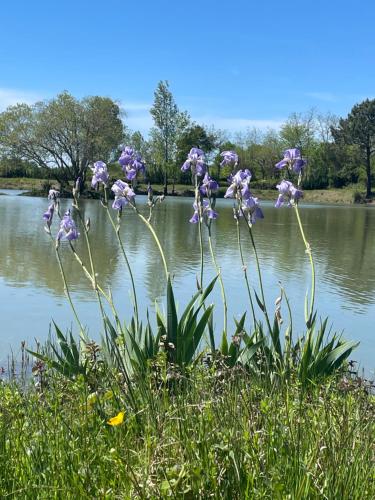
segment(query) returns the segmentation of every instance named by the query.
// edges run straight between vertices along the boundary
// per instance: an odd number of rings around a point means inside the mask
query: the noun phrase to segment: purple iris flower
[[[255,198],[252,194],[250,188],[250,183],[252,176],[251,172],[247,169],[243,169],[238,171],[227,179],[231,183],[224,196],[226,198],[236,198],[240,204],[241,202],[240,209],[235,207],[235,218],[239,216],[245,215],[249,222],[252,224],[258,219],[264,218],[263,212],[259,206],[258,198]]]
[[[233,182],[235,182],[238,184],[239,184],[245,181],[248,182],[251,180],[252,175],[249,169],[238,170],[237,172],[233,177]]]
[[[283,180],[276,186],[279,192],[279,195],[275,205],[276,208],[280,208],[285,202],[290,206],[297,203],[299,199],[303,197],[303,192],[295,187],[291,181]]]
[[[207,172],[206,173],[203,179],[202,184],[200,187],[200,191],[203,197],[204,196],[209,196],[213,193],[217,192],[219,188],[219,186],[218,182],[211,178]]]
[[[209,200],[204,199],[202,202],[202,207],[201,207],[203,219],[207,225],[208,219],[212,220],[217,219],[218,215],[216,211],[212,209],[208,201]],[[193,203],[194,213],[192,217],[189,221],[191,223],[198,223],[199,221],[199,211],[197,202],[196,201]]]
[[[193,204],[194,209],[194,213],[190,220],[188,221],[191,223],[198,223],[199,221],[199,215],[198,210],[195,209],[195,205],[197,204]]]
[[[295,173],[299,174],[307,163],[306,161],[302,159],[300,151],[298,148],[293,148],[284,151],[284,158],[274,166],[280,170],[286,166],[292,169]]]
[[[47,211],[43,214],[43,218],[46,222],[46,225],[48,229],[51,227],[54,211],[55,206],[54,203],[52,204],[50,204]]]
[[[223,151],[220,155],[223,159],[220,164],[220,166],[232,165],[232,163],[235,167],[238,163],[239,158],[237,154],[233,151]]]
[[[185,172],[191,169],[193,175],[201,176],[205,175],[206,171],[206,167],[204,161],[204,153],[202,149],[196,148],[192,148],[189,153],[186,160],[180,169]]]
[[[135,153],[135,158],[133,162],[133,168],[134,168],[138,171],[136,172],[140,172],[144,173],[145,171],[145,166],[139,153]]]
[[[258,199],[250,195],[250,196],[243,200],[239,214],[240,215],[245,215],[251,224],[255,223],[257,219],[263,219],[264,217],[263,213],[259,205]]]
[[[79,237],[79,233],[77,230],[76,225],[74,221],[71,216],[70,209],[64,215],[61,221],[60,225],[60,229],[56,238],[58,242],[62,239],[66,239],[69,241],[75,240]]]
[[[115,195],[115,199],[112,205],[112,209],[121,210],[129,203],[134,204],[135,194],[129,185],[129,184],[121,180],[117,180],[111,188]]]
[[[51,200],[55,202],[57,202],[60,197],[60,193],[59,191],[54,189],[50,189],[48,195],[48,199]]]
[[[133,148],[126,146],[123,150],[119,159],[119,162],[122,167],[122,169],[128,180],[132,180],[136,177],[138,173],[145,173],[145,165],[142,159],[140,154],[136,152]]]
[[[228,180],[232,183],[227,190],[224,196],[226,198],[241,198],[241,197],[245,198],[250,196],[250,190],[249,186],[250,182],[252,176],[250,171],[247,169],[243,170],[239,170],[235,175],[231,175]]]
[[[128,146],[126,146],[122,149],[122,153],[119,159],[119,163],[122,165],[126,165],[131,161],[135,151],[134,150],[134,149]]]
[[[102,161],[98,161],[94,163],[94,167],[90,167],[93,173],[92,182],[92,188],[96,188],[99,183],[103,183],[104,186],[107,186],[109,179],[109,174],[107,169],[107,165]]]

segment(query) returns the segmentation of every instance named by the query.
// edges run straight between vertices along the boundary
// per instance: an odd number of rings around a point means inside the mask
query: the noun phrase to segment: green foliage
[[[303,115],[294,112],[288,119],[285,124],[282,125],[280,132],[280,138],[285,149],[294,148],[299,148],[304,156],[308,155],[311,147],[315,141],[315,126],[316,128],[314,111],[311,111]]]
[[[65,91],[50,101],[39,102],[31,106],[24,104],[9,107],[6,111],[0,114],[0,152],[3,157],[11,157],[31,163],[48,171],[52,168],[57,180],[64,183],[80,177],[85,181],[88,165],[99,158],[105,161],[110,159],[111,154],[121,141],[123,136],[123,126],[118,105],[110,99],[97,96],[87,97],[80,100],[76,99]]]
[[[249,368],[251,365],[252,359],[255,354],[257,349],[261,346],[261,342],[253,344],[251,339],[247,335],[244,327],[246,316],[246,311],[239,320],[234,319],[236,327],[234,334],[229,345],[226,332],[223,332],[220,350],[220,354],[224,359],[226,366],[233,368],[238,363]],[[244,346],[241,348],[241,342],[243,338],[245,339]]]
[[[315,333],[314,328],[309,329],[305,338],[298,341],[294,349],[298,357],[298,375],[301,382],[303,384],[329,376],[337,370],[342,369],[344,362],[348,359],[354,348],[358,346],[358,342],[348,341],[341,340],[335,333],[330,340],[326,340],[327,317],[320,326],[319,330]]]
[[[168,279],[167,288],[167,319],[162,318],[159,311],[157,317],[159,334],[164,343],[167,354],[168,361],[176,364],[182,367],[191,363],[198,350],[202,337],[209,325],[214,306],[212,305],[205,307],[205,301],[211,292],[216,282],[217,278],[216,276],[207,287],[201,293],[200,291],[195,294],[187,305],[179,318],[178,318],[173,290],[170,278]],[[204,313],[200,314],[204,307]]]
[[[375,152],[375,99],[371,100],[368,99],[354,106],[346,119],[340,119],[339,123],[337,127],[332,127],[332,133],[337,144],[347,144],[357,146],[362,156],[362,161],[365,166],[366,172],[366,193],[367,197],[371,196],[372,179],[371,176],[371,160]]]
[[[159,349],[159,335],[154,336],[147,313],[147,319],[146,324],[138,322],[133,317],[128,325],[121,326],[118,322],[115,327],[106,315],[105,320],[105,334],[102,343],[101,349],[105,364],[111,369],[123,374],[126,378],[143,375],[147,370],[149,362],[157,356]]]
[[[167,353],[167,363],[173,363],[182,367],[190,365],[197,355],[201,340],[211,319],[214,306],[205,307],[205,301],[214,287],[217,277],[215,277],[203,292],[197,292],[187,304],[179,319],[177,313],[172,285],[169,278],[167,289],[167,314],[165,319],[157,307],[156,312],[157,334],[153,332],[148,316],[146,324],[138,323],[133,317],[128,325],[123,326],[117,321],[116,327],[106,315],[104,321],[105,334],[100,349],[105,365],[122,373],[127,377],[137,376],[147,371],[150,362],[156,358],[160,348]],[[87,376],[89,367],[84,353],[89,342],[82,341],[79,348],[71,333],[66,338],[59,328],[54,323],[58,347],[53,342],[49,342],[45,352],[27,351],[35,357],[46,363],[63,375],[70,378],[80,375]]]
[[[173,181],[173,191],[176,182],[190,184],[191,180],[188,175],[181,174],[180,167],[191,147],[199,147],[205,151],[213,174],[224,182],[230,173],[230,167],[221,168],[219,151],[236,149],[239,155],[241,168],[250,168],[258,188],[273,189],[283,172],[276,171],[274,166],[284,149],[298,147],[308,161],[303,182],[303,189],[325,189],[329,187],[341,187],[363,182],[366,186],[366,196],[370,197],[373,178],[372,169],[375,127],[374,100],[366,100],[354,106],[347,118],[339,120],[331,114],[322,115],[313,110],[303,113],[292,113],[278,131],[270,129],[266,131],[251,128],[244,133],[236,133],[230,139],[227,133],[207,129],[190,121],[188,114],[180,111],[166,81],[160,81],[154,93],[154,102],[150,111],[155,125],[151,130],[147,141],[140,132],[124,131],[118,106],[110,99],[96,96],[78,100],[66,92],[49,101],[38,103],[32,106],[22,104],[10,107],[0,115],[0,160],[3,164],[0,169],[7,176],[28,176],[50,178],[66,183],[78,177],[86,178],[88,164],[100,158],[107,162],[117,156],[119,143],[125,142],[141,153],[146,162],[148,180],[154,183],[162,183],[166,194],[168,182]]]
[[[179,110],[175,102],[167,81],[160,81],[154,93],[154,102],[150,112],[156,126],[150,131],[153,152],[157,163],[161,164],[164,177],[164,194],[167,194],[168,176],[170,171],[175,179],[176,157],[176,148],[178,139],[188,125],[190,121],[188,114]]]
[[[266,333],[261,322],[257,322],[253,333],[249,335],[245,332],[244,327],[245,313],[240,321],[236,321],[236,332],[229,347],[226,335],[223,335],[219,354],[227,359],[227,365],[232,367],[237,363],[247,368],[250,372],[262,377],[271,382],[277,378],[287,380],[291,377],[297,377],[302,386],[327,378],[335,372],[345,369],[347,360],[354,349],[358,346],[357,342],[343,340],[334,333],[330,338],[327,334],[327,318],[316,332],[314,318],[305,336],[299,338],[293,343],[292,322],[287,326],[283,335],[280,327],[279,318],[275,315],[273,326],[270,332]],[[238,341],[244,339],[241,347]]]
[[[70,331],[66,337],[61,331],[55,323],[54,324],[58,346],[56,346],[54,342],[49,341],[45,350],[45,352],[36,352],[29,350],[27,351],[36,358],[46,363],[52,368],[66,377],[71,379],[81,375],[85,377],[87,376],[87,362],[83,359],[80,350]]]
[[[236,499],[331,498],[369,500],[375,497],[374,467],[375,401],[359,378],[329,379],[323,384],[303,391],[297,383],[270,385],[244,371],[217,366],[208,369],[198,364],[190,373],[187,387],[169,389],[164,385],[155,386],[153,371],[144,377],[145,394],[138,393],[134,409],[129,407],[125,398],[123,381],[108,369],[94,392],[81,377],[68,381],[55,372],[47,370],[43,387],[31,385],[25,391],[16,385],[0,384],[0,498],[8,498],[125,498],[226,498]],[[108,425],[107,420],[124,410],[124,422],[116,427]]]
[[[4,157],[0,159],[0,177],[13,178],[19,177],[34,178],[34,179],[41,178],[45,178],[49,176],[33,163],[26,161],[20,160],[16,158],[11,158]]]

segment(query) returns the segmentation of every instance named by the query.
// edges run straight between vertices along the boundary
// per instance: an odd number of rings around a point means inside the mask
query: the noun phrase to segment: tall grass
[[[81,376],[71,381],[54,371],[45,372],[43,385],[23,391],[15,385],[0,385],[0,498],[130,498],[273,498],[371,499],[375,497],[374,443],[375,433],[375,401],[358,383],[350,379],[329,378],[324,384],[303,389],[296,381],[286,384],[271,385],[241,369],[228,369],[224,363],[217,361],[208,368],[201,363],[184,375],[166,370],[161,354],[142,381],[138,380],[135,407],[128,404],[128,388],[119,373],[103,373],[94,388]],[[125,412],[124,423],[115,427],[106,424],[120,410]]]

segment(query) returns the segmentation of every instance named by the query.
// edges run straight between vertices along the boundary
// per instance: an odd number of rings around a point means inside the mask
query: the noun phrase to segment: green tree
[[[67,92],[66,91],[49,101],[39,102],[31,106],[24,104],[9,107],[6,111],[0,114],[0,156],[12,157],[31,162],[39,167],[52,170],[56,179],[64,185],[80,176],[84,182],[89,164],[99,159],[109,161],[111,155],[123,138],[123,126],[118,105],[110,99],[98,96],[88,97],[81,100],[76,99]]]
[[[255,145],[254,158],[254,164],[257,166],[260,173],[259,177],[264,181],[268,180],[275,184],[275,177],[277,177],[279,173],[275,168],[275,164],[279,161],[281,145],[278,133],[274,129],[270,129],[263,135],[260,145]]]
[[[315,135],[316,127],[315,114],[314,109],[304,114],[293,113],[283,125],[280,130],[280,137],[283,145],[286,149],[291,148],[296,148],[300,149],[303,156],[308,156],[311,147],[315,141]]]
[[[332,134],[337,144],[349,144],[357,146],[366,170],[366,197],[370,197],[372,185],[371,180],[371,161],[375,151],[375,99],[371,100],[368,99],[354,106],[351,111],[345,119],[340,119],[337,127],[332,127]]]
[[[167,81],[160,81],[154,93],[154,102],[150,112],[154,120],[155,126],[150,133],[154,147],[154,156],[161,161],[164,177],[164,194],[167,194],[168,184],[168,175],[170,171],[175,179],[177,141],[179,137],[187,127],[190,121],[188,114],[179,110],[175,102]]]

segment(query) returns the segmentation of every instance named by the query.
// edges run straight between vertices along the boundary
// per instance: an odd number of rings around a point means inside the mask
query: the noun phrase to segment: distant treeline
[[[49,101],[41,102],[32,105],[20,104],[10,107],[0,115],[0,177],[27,177],[56,179],[63,185],[75,180],[79,176],[85,181],[91,178],[89,166],[99,159],[113,165],[111,171],[121,176],[120,166],[114,167],[124,145],[129,145],[139,152],[147,166],[146,180],[154,183],[163,184],[165,191],[176,184],[191,184],[191,178],[180,170],[190,149],[195,146],[204,150],[211,174],[223,183],[229,174],[229,169],[220,167],[220,152],[224,150],[235,150],[240,157],[239,168],[249,168],[252,173],[252,185],[262,188],[273,188],[283,174],[274,167],[285,149],[299,148],[303,157],[307,162],[303,183],[303,189],[339,188],[353,184],[363,185],[369,198],[374,177],[372,170],[375,150],[375,100],[366,100],[354,106],[346,118],[339,118],[331,114],[321,114],[314,110],[301,114],[293,113],[279,129],[260,130],[255,128],[236,133],[205,127],[192,121],[188,114],[179,110],[169,89],[168,82],[161,81],[155,90],[154,103],[150,110],[154,123],[146,138],[138,131],[130,131],[125,124],[119,107],[112,99],[95,96],[78,100],[66,92]]]

